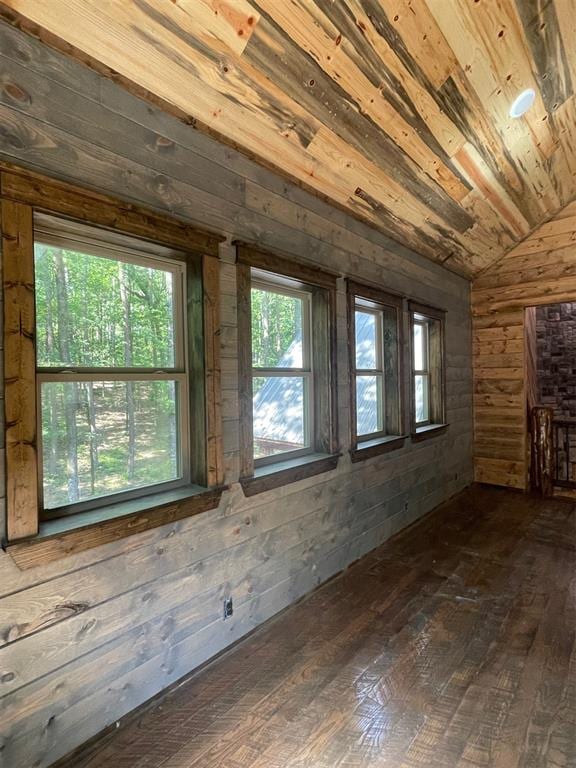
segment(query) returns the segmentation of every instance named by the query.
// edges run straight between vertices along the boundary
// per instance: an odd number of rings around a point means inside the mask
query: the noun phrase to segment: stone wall
[[[576,302],[539,306],[536,311],[537,323],[536,327],[537,337],[537,375],[539,404],[553,407],[557,418],[576,418]]]

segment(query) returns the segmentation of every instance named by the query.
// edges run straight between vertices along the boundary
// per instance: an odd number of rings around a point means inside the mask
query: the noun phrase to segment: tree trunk
[[[119,271],[120,291],[124,317],[124,366],[128,368],[132,367],[133,362],[132,357],[132,339],[131,318],[129,294],[129,276],[125,265],[119,262]],[[135,469],[135,417],[134,394],[134,385],[131,380],[126,383],[126,423],[128,438],[128,464],[127,471],[129,480],[134,479]]]
[[[96,476],[99,462],[97,432],[93,382],[90,381],[85,383],[84,387],[86,398],[86,416],[89,427],[90,441],[89,439],[90,453],[90,472],[91,494],[95,494]],[[86,351],[90,349],[90,340],[88,331],[89,327],[86,321],[82,325],[84,339],[83,337],[84,348]],[[84,298],[84,319],[88,318],[87,293]],[[87,285],[89,279],[87,266],[85,261],[84,272],[85,285]],[[91,364],[84,358],[84,364]]]
[[[57,476],[58,440],[58,432],[56,414],[56,408],[57,404],[56,393],[54,386],[47,387],[48,395],[48,444],[44,449],[48,459],[46,470],[49,476],[53,478]],[[53,297],[52,271],[48,270],[46,284],[47,326],[46,345],[47,349],[48,358],[52,363],[54,360],[55,343],[53,309]]]
[[[78,406],[78,384],[63,385],[67,444],[67,474],[68,498],[71,503],[79,500],[78,455],[78,440],[76,418]],[[68,294],[67,275],[61,250],[54,249],[54,255],[57,279],[56,283],[58,314],[58,338],[60,357],[63,363],[71,363],[69,334],[70,324],[68,301]]]

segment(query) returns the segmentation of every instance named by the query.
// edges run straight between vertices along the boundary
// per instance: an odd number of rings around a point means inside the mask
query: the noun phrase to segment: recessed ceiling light
[[[512,104],[509,111],[509,117],[516,119],[522,117],[532,106],[534,103],[536,95],[534,89],[528,88],[518,95]]]

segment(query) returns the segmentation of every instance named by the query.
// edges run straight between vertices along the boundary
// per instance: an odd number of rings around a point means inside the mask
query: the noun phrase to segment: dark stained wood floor
[[[354,768],[497,768],[576,767],[576,506],[562,501],[542,501],[501,489],[475,486],[386,544],[272,622],[125,726],[59,764],[59,768]]]

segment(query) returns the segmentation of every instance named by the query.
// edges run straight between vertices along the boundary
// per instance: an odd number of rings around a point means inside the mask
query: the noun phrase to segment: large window
[[[336,430],[335,415],[334,320],[335,277],[321,271],[245,245],[238,245],[238,326],[239,334],[241,479],[246,493],[252,493],[335,466]]]
[[[348,299],[350,339],[352,451],[354,456],[369,448],[370,455],[390,449],[392,443],[401,444],[402,423],[400,333],[402,302],[400,297],[387,294],[373,287],[361,285],[348,281]]]
[[[410,307],[411,327],[412,381],[412,431],[417,434],[423,434],[436,428],[445,426],[444,367],[444,313],[439,310],[411,303]]]
[[[106,240],[104,232],[67,233],[63,223],[41,217],[35,227],[35,267],[38,415],[40,496],[45,514],[73,511],[102,503],[103,497],[132,496],[189,482],[186,343],[184,315],[185,263]]]

